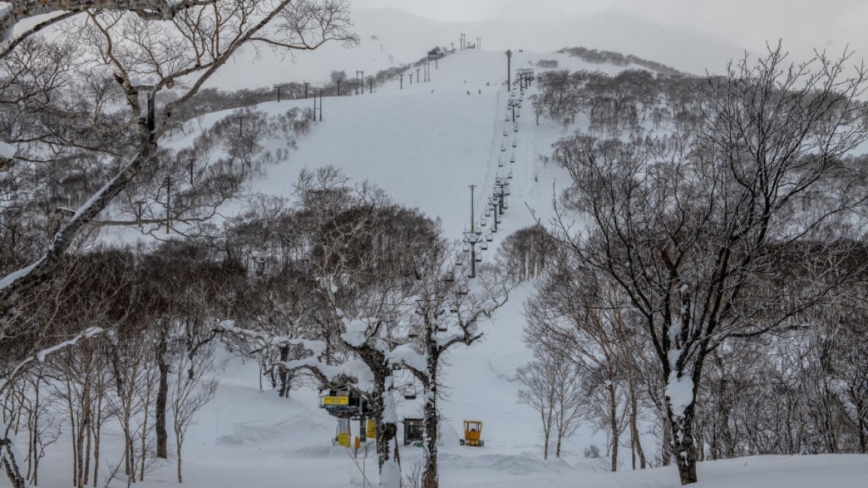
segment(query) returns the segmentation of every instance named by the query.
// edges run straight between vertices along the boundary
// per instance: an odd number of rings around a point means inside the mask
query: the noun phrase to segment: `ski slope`
[[[402,90],[397,79],[369,94],[324,100],[323,117],[284,162],[266,168],[267,174],[253,182],[252,193],[289,196],[300,169],[335,165],[356,182],[367,180],[385,189],[398,202],[441,220],[446,235],[457,240],[470,224],[470,185],[476,185],[474,212],[478,224],[484,219],[482,198],[490,196],[495,179],[512,173],[510,202],[492,250],[505,235],[551,215],[552,196],[568,182],[565,173],[538,158],[551,153],[550,145],[562,135],[562,128],[542,119],[537,127],[526,95],[516,126],[507,118],[506,59],[501,52],[465,51],[441,59],[428,82],[411,84],[406,76]],[[442,407],[441,486],[448,487],[673,487],[678,485],[677,471],[672,467],[629,473],[629,451],[622,449],[622,473],[608,474],[609,459],[585,459],[582,451],[593,443],[605,451],[606,437],[586,425],[565,442],[563,458],[544,461],[541,429],[536,411],[517,403],[516,369],[532,357],[522,340],[524,321],[521,306],[533,287],[525,285],[513,292],[507,305],[481,327],[486,339],[472,347],[451,350],[443,378],[447,392]],[[331,487],[377,485],[376,452],[354,458],[348,450],[331,445],[337,423],[318,407],[317,392],[309,386],[292,392],[288,401],[267,387],[261,392],[258,365],[226,354],[217,397],[205,407],[190,430],[183,450],[186,487]],[[828,484],[838,487],[868,487],[864,456],[819,456],[797,458],[775,457],[741,459],[701,464],[699,488],[799,488]],[[540,59],[555,59],[570,69],[604,69],[614,74],[620,68],[586,64],[564,55],[516,53],[512,68],[530,67]],[[463,419],[482,420],[484,448],[459,447],[458,440]],[[40,486],[67,486],[71,460],[42,468]],[[174,458],[155,467],[141,487],[165,486],[175,481]],[[261,104],[257,109],[274,115],[295,106],[313,106],[310,99]],[[405,475],[421,458],[421,449],[406,447],[400,452]],[[403,400],[398,411],[404,417],[420,417],[418,402]],[[65,459],[69,442],[64,438],[50,449],[49,460]],[[122,434],[113,431],[104,444],[119,447]],[[657,447],[648,437],[643,446],[653,460]],[[195,133],[168,142],[181,148]],[[228,114],[205,116],[204,127]],[[265,150],[275,150],[283,141],[268,141]]]

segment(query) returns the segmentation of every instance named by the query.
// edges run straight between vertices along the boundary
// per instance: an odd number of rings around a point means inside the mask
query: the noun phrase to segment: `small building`
[[[439,59],[445,57],[446,53],[443,49],[439,47],[435,47],[435,48],[429,51],[428,54],[428,58],[431,59]]]

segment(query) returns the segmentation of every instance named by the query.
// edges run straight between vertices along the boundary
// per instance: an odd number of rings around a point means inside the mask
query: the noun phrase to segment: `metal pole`
[[[322,122],[323,118],[322,110],[323,104],[323,91],[321,88],[320,93],[319,113],[319,121]]]
[[[475,224],[474,219],[475,221],[474,212],[474,192],[476,185],[470,185],[471,193],[471,232],[475,232]]]
[[[401,74],[400,77],[400,88],[402,91],[403,87],[403,82],[404,74]]]
[[[305,91],[305,99],[309,98],[308,97],[308,87],[309,83],[307,82],[304,83]]]
[[[508,62],[508,66],[507,73],[508,77],[507,82],[508,91],[511,91],[511,63],[512,51],[507,49],[506,54]]]

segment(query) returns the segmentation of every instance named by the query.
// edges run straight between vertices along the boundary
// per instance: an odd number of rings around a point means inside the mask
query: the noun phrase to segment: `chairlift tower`
[[[508,77],[507,78],[507,87],[508,91],[511,91],[511,60],[512,54],[513,54],[511,50],[508,50],[504,53],[506,54],[508,63],[507,72]]]
[[[510,195],[509,181],[509,177],[497,177],[495,183],[495,196],[497,196],[499,201],[498,200],[500,214],[502,215],[507,207],[506,197]]]
[[[482,232],[476,230],[474,210],[474,192],[476,185],[470,185],[471,193],[471,211],[470,230],[464,232],[464,239],[463,241],[466,245],[465,250],[469,247],[471,270],[468,277],[473,279],[476,275],[476,263],[482,260],[476,258],[476,245],[482,242],[483,240]]]
[[[489,202],[489,207],[493,212],[493,221],[492,232],[496,233],[498,230],[498,224],[500,223],[499,208],[500,197],[497,194],[497,189],[495,189],[495,195],[488,198]]]

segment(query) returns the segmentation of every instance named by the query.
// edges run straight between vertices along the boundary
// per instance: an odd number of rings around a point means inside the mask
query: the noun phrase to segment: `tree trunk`
[[[696,469],[696,454],[693,436],[693,429],[695,401],[687,406],[684,410],[683,416],[677,417],[672,414],[671,409],[669,414],[672,431],[672,451],[678,468],[681,484],[684,485],[695,483],[698,481]]]
[[[398,456],[397,433],[397,413],[392,388],[392,377],[385,364],[383,364],[381,370],[375,373],[375,387],[372,396],[372,409],[377,423],[377,443],[378,464],[380,475],[380,486],[386,488],[400,488],[401,480],[400,462]],[[377,381],[376,375],[386,375],[384,381]],[[391,444],[395,444],[392,450]]]
[[[279,395],[280,398],[289,398],[291,378],[291,373],[284,369],[280,369],[278,373],[280,382]],[[289,358],[290,349],[289,345],[285,345],[280,348],[280,362],[286,362]]]
[[[163,329],[161,330],[156,353],[156,360],[159,371],[159,382],[155,405],[155,416],[156,454],[157,458],[168,459],[166,417],[168,390],[168,379],[169,367],[166,360],[167,360],[168,345],[166,336],[167,332]]]
[[[26,482],[24,477],[20,474],[20,470],[13,455],[13,450],[11,444],[11,440],[4,438],[0,438],[0,460],[12,487],[13,488],[26,488]]]
[[[562,431],[558,429],[556,448],[556,457],[559,458],[561,457],[562,437],[563,439]]]
[[[425,431],[424,440],[424,468],[422,484],[423,488],[439,488],[438,459],[437,439],[438,425],[437,396],[437,364],[439,359],[429,352],[428,359],[428,379],[429,383],[425,389],[426,398],[424,408],[424,427]]]
[[[628,368],[628,372],[627,376],[630,399],[631,403],[630,422],[631,433],[634,456],[638,455],[640,463],[640,469],[646,469],[647,463],[644,451],[641,445],[641,441],[638,428],[638,402],[636,390],[633,378],[632,370]],[[635,469],[635,458],[633,461],[633,469]]]
[[[439,358],[441,353],[434,335],[436,327],[425,319],[428,325],[425,329],[427,346],[426,377],[423,384],[425,393],[424,416],[424,440],[423,444],[424,468],[422,478],[422,488],[439,488],[438,455],[437,440],[439,417],[439,413],[437,409],[437,395]]]
[[[610,381],[608,387],[609,397],[609,401],[611,437],[611,471],[616,473],[618,459],[619,437],[617,419],[617,401],[614,383]]]
[[[671,423],[668,415],[663,419],[662,460],[662,466],[669,466],[671,463],[671,454],[672,450],[671,443]]]
[[[179,484],[183,483],[182,476],[182,456],[181,445],[182,444],[178,443],[177,450],[177,478]]]

